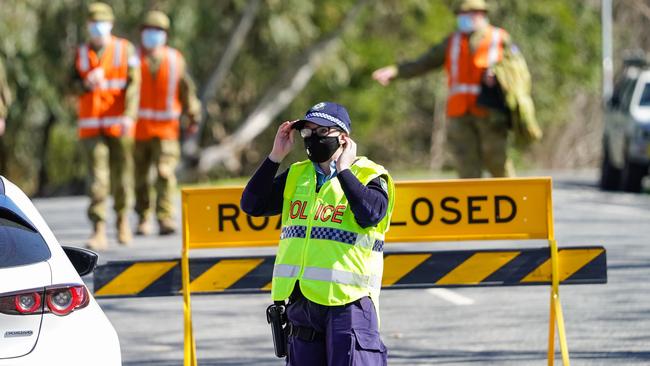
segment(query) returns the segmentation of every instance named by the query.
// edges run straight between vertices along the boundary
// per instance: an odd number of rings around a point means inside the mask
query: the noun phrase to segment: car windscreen
[[[14,267],[36,263],[48,260],[51,256],[50,250],[41,235],[26,224],[17,216],[9,211],[0,208],[0,268]]]
[[[646,83],[644,87],[643,93],[642,93],[640,101],[640,106],[650,106],[650,83]]]

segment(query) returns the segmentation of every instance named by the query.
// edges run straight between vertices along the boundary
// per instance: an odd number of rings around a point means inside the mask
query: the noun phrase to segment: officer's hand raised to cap
[[[276,134],[272,150],[268,157],[274,162],[279,163],[288,155],[293,147],[294,143],[294,136],[292,126],[297,121],[286,121],[280,125]]]
[[[342,135],[341,137],[343,141],[343,150],[336,163],[337,167],[337,171],[340,172],[346,169],[349,169],[356,159],[357,149],[357,145],[350,137],[346,135]]]
[[[396,66],[392,65],[378,69],[372,73],[372,77],[383,86],[387,86],[390,82],[393,79],[397,76],[398,70]]]

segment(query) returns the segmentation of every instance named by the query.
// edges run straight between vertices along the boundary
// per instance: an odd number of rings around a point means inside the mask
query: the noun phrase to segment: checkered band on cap
[[[290,226],[282,227],[281,234],[281,238],[279,239],[296,238],[305,238],[306,236],[306,226],[301,226],[297,225],[295,226]]]
[[[346,126],[344,122],[337,118],[328,114],[320,112],[309,112],[305,117],[305,119],[308,119],[312,117],[316,117],[326,119],[334,123],[346,132],[348,133],[350,132]]]
[[[323,227],[313,227],[311,233],[311,239],[319,239],[330,240],[353,245],[356,243],[357,238],[357,234],[352,232],[347,231],[338,229]]]

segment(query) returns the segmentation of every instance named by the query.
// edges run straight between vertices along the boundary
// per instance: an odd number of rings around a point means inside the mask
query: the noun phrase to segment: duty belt
[[[297,338],[303,341],[309,342],[320,341],[325,341],[325,334],[317,331],[313,327],[300,326],[289,323],[289,331],[288,336]]]

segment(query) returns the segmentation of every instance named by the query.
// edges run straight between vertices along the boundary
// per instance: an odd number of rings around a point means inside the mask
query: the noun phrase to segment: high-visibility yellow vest
[[[383,167],[361,156],[349,169],[364,186],[381,175],[387,183],[388,205],[385,217],[376,226],[364,228],[358,225],[338,179],[329,180],[316,192],[317,185],[315,167],[311,161],[297,162],[290,167],[284,192],[281,236],[273,273],[272,295],[273,301],[280,301],[288,298],[298,280],[302,294],[308,299],[321,305],[334,306],[347,304],[365,296],[370,296],[376,305],[380,291],[383,268],[383,247],[385,235],[389,228],[394,202],[394,185],[391,177]]]

